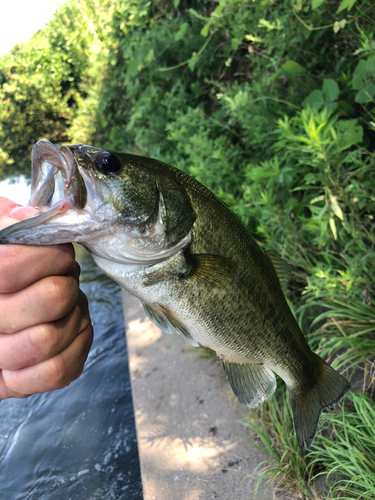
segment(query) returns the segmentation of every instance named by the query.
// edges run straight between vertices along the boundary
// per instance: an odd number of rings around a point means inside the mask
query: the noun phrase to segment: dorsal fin
[[[281,258],[265,250],[266,255],[270,260],[274,268],[284,291],[287,287],[290,278],[292,273],[292,266]]]

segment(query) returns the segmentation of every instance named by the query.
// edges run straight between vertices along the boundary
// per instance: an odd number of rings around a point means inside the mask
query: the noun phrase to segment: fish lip
[[[79,171],[76,160],[69,147],[55,145],[50,142],[45,140],[41,140],[36,143],[32,151],[32,172],[31,195],[29,205],[36,207],[43,211],[50,209],[58,204],[76,209],[81,209],[85,207],[87,199],[87,190],[83,179]]]

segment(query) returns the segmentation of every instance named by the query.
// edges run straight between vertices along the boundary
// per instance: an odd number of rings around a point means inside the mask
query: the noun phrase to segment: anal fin
[[[233,391],[240,403],[249,408],[255,408],[271,396],[275,390],[276,386],[276,379],[274,373],[262,364],[241,364],[228,361],[221,359],[225,372],[226,376]]]

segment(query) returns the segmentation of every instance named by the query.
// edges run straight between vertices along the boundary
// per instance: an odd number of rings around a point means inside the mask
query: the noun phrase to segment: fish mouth
[[[44,212],[49,209],[58,206],[63,210],[67,205],[69,208],[80,209],[84,208],[87,200],[87,192],[82,176],[80,175],[77,163],[69,147],[65,146],[56,146],[48,141],[42,140],[36,143],[32,151],[32,172],[31,195],[29,205],[37,208]]]
[[[28,205],[38,208],[42,213],[8,227],[0,231],[0,244],[8,243],[41,245],[45,244],[62,243],[69,241],[76,241],[79,234],[74,230],[72,222],[66,219],[65,215],[74,212],[84,214],[87,200],[87,191],[84,180],[79,171],[78,164],[70,148],[66,146],[57,146],[44,139],[36,143],[32,151],[32,172],[31,197]],[[56,241],[56,229],[62,229],[61,233]],[[53,225],[50,229],[46,227],[46,222],[48,226]],[[29,231],[34,228],[33,232]]]

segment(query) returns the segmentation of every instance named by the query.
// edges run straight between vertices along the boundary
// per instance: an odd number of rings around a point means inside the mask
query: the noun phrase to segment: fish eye
[[[102,152],[104,153],[99,154],[95,161],[97,166],[99,170],[105,174],[110,173],[118,172],[121,168],[121,165],[119,160],[116,156],[112,154],[107,152]]]

